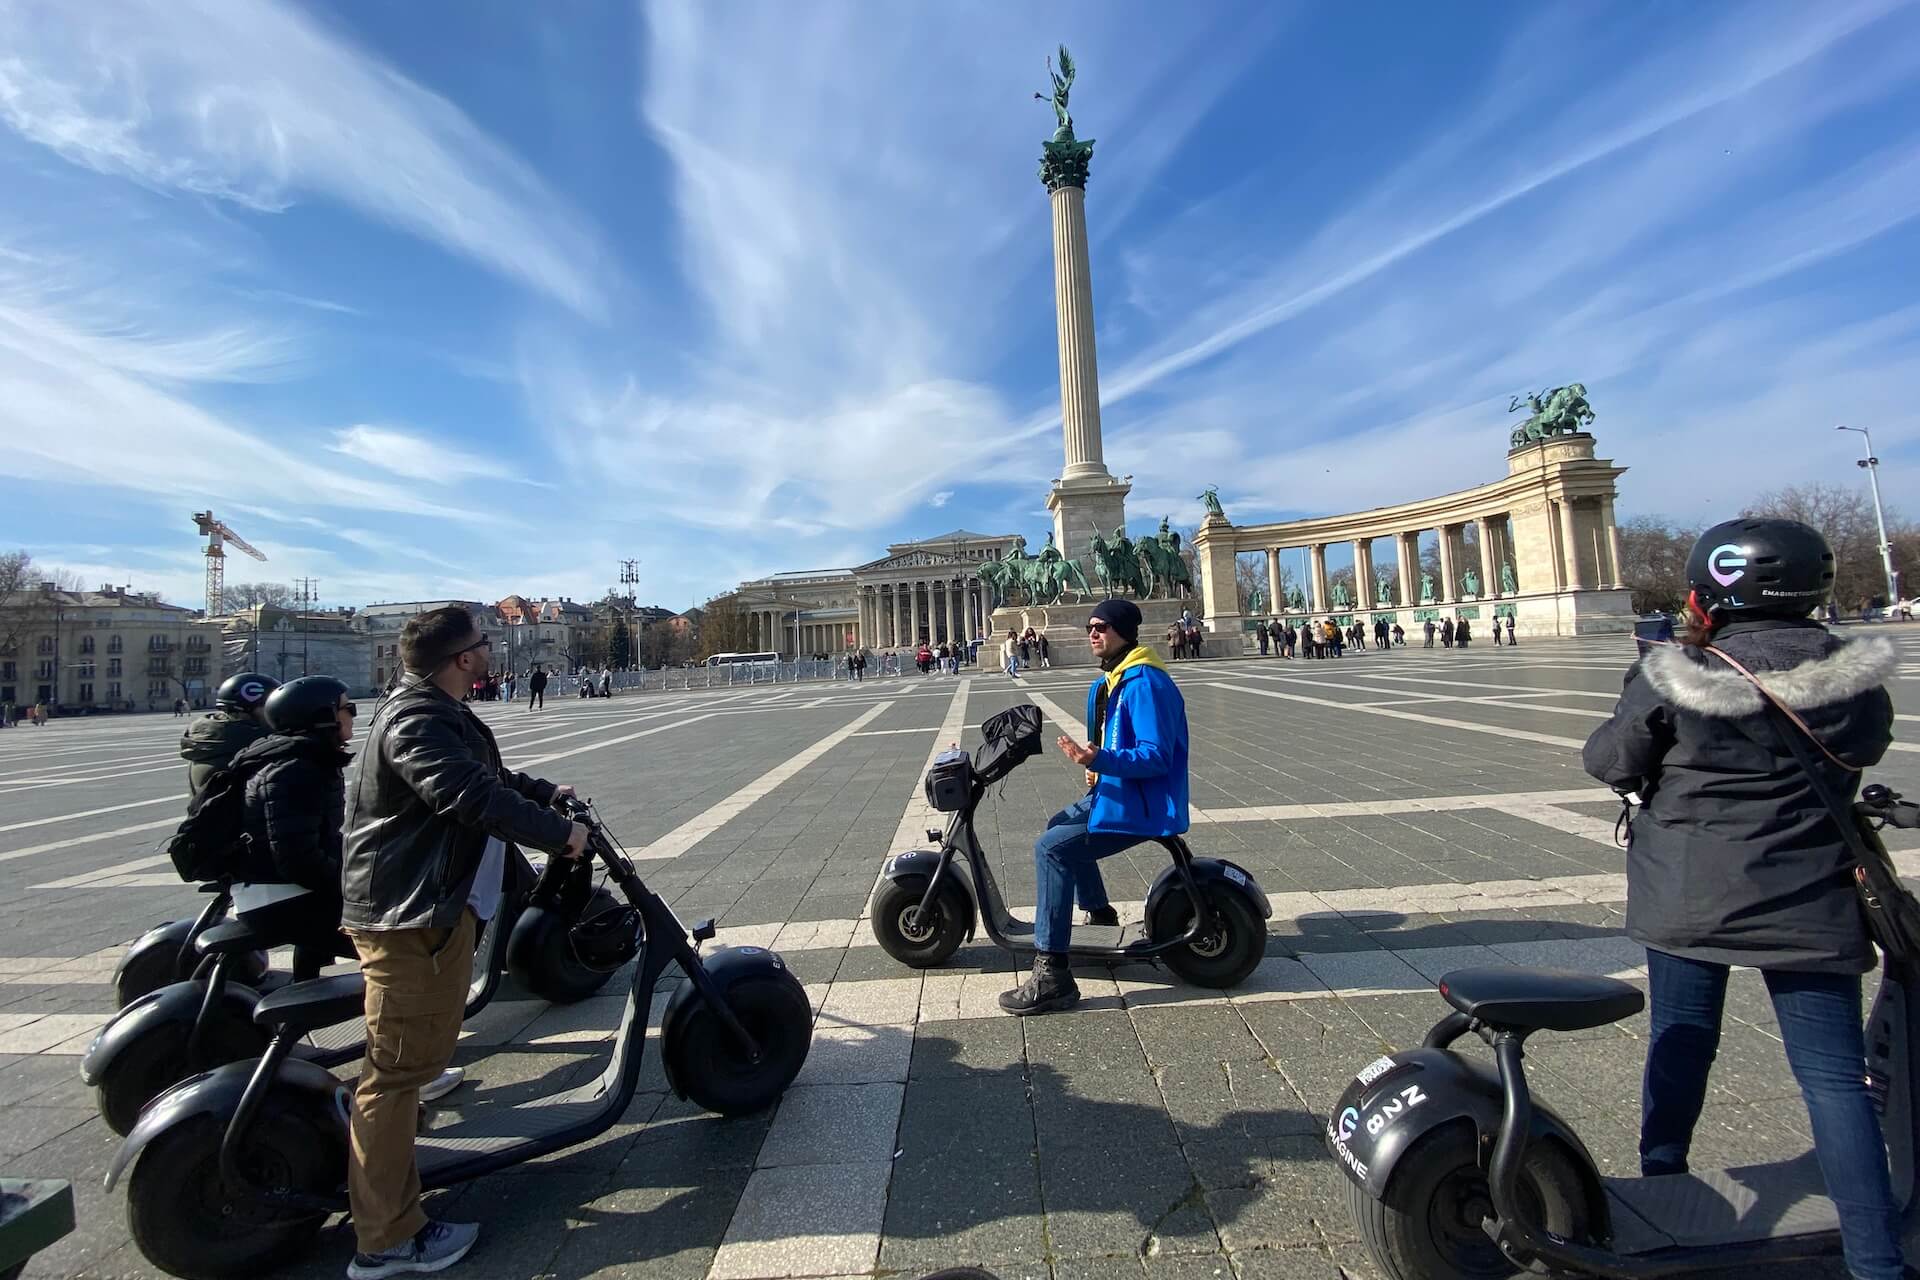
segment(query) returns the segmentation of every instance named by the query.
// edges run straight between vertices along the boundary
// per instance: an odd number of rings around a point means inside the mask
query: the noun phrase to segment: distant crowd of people
[[[1406,630],[1398,623],[1376,618],[1370,629],[1358,621],[1343,627],[1333,619],[1303,621],[1297,628],[1292,622],[1275,619],[1270,622],[1255,622],[1254,634],[1260,656],[1297,657],[1318,659],[1342,657],[1347,650],[1363,651],[1370,647],[1381,650],[1406,646]],[[1437,639],[1442,648],[1466,648],[1474,638],[1470,621],[1465,618],[1424,621],[1424,647],[1433,648]],[[1505,618],[1505,646],[1517,645],[1512,616]],[[1501,620],[1496,618],[1490,630],[1494,645],[1502,646]],[[1170,646],[1173,629],[1169,628]]]

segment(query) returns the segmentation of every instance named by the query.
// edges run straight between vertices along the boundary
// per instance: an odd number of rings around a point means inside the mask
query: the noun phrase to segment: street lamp
[[[1864,457],[1855,464],[1868,471],[1879,539],[1879,544],[1888,593],[1887,607],[1896,608],[1900,599],[1898,575],[1893,566],[1890,543],[1887,536],[1877,477],[1878,458],[1874,455],[1869,429],[1838,425],[1835,430],[1857,432],[1863,436]]]

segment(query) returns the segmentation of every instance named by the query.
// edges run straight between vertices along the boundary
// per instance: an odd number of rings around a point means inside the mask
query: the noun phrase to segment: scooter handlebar
[[[1883,784],[1874,783],[1863,787],[1856,802],[1856,810],[1863,815],[1901,829],[1920,829],[1920,804],[1904,801],[1899,794]]]

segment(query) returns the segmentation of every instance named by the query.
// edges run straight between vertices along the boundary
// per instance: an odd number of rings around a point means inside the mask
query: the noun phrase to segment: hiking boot
[[[1089,910],[1086,914],[1084,923],[1091,926],[1118,926],[1120,922],[1116,908],[1110,906]]]
[[[458,1224],[430,1221],[413,1238],[375,1254],[355,1253],[346,1273],[349,1280],[381,1280],[385,1277],[440,1272],[459,1262],[473,1247],[480,1229],[477,1224]]]
[[[1069,958],[1061,954],[1039,953],[1030,978],[1018,988],[1000,995],[998,1001],[1002,1009],[1018,1017],[1070,1009],[1079,1002],[1080,992],[1071,973]]]

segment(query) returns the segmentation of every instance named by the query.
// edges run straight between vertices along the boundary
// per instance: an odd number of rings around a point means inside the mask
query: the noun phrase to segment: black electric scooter
[[[81,1078],[93,1089],[102,1118],[115,1134],[129,1134],[144,1105],[179,1081],[227,1063],[260,1057],[271,1038],[252,1016],[260,1000],[289,983],[289,975],[275,971],[259,984],[247,983],[254,957],[285,940],[259,936],[245,922],[229,921],[201,931],[192,946],[200,965],[188,979],[167,985],[123,1007],[92,1041],[81,1063]],[[535,879],[528,861],[516,850],[506,863],[501,908],[481,932],[464,1017],[473,1017],[498,994],[503,973],[511,974],[533,994],[554,1003],[576,1003],[604,987],[612,972],[583,965],[567,944],[567,932],[520,927],[535,903],[571,924],[614,907],[612,896],[592,883],[591,866],[584,860],[551,858]],[[314,1029],[297,1051],[302,1058],[327,1069],[358,1059],[364,1050],[364,1021],[356,1016],[335,1026]]]
[[[344,1082],[294,1054],[304,1035],[352,1016],[364,1002],[363,979],[354,973],[293,984],[262,999],[253,1016],[273,1034],[267,1053],[257,1061],[236,1062],[182,1083],[153,1101],[115,1157],[105,1181],[110,1190],[132,1165],[127,1192],[130,1233],[145,1257],[163,1271],[192,1280],[252,1280],[299,1254],[331,1214],[346,1210],[349,1095]],[[651,995],[668,966],[677,965],[688,977],[667,1002],[661,1029],[663,1063],[671,1089],[708,1110],[730,1115],[754,1112],[774,1103],[798,1073],[810,1047],[812,1011],[803,987],[774,952],[754,947],[720,948],[704,959],[697,947],[715,933],[711,919],[688,929],[644,882],[587,805],[575,802],[570,815],[591,827],[590,847],[631,906],[620,909],[638,958],[610,1059],[600,1076],[577,1088],[509,1107],[481,1109],[475,1118],[425,1132],[415,1142],[422,1183],[427,1190],[462,1183],[594,1139],[622,1117],[637,1090]],[[538,929],[569,928],[542,908],[530,907]]]
[[[1639,1278],[1797,1260],[1840,1253],[1838,1217],[1813,1154],[1747,1167],[1651,1177],[1603,1177],[1567,1121],[1532,1099],[1523,1066],[1523,1044],[1534,1032],[1590,1029],[1634,1015],[1645,1005],[1640,989],[1614,979],[1552,970],[1493,967],[1449,972],[1437,988],[1455,1010],[1433,1026],[1420,1047],[1369,1063],[1344,1093],[1328,1125],[1325,1142],[1348,1178],[1350,1207],[1371,1256],[1388,1280],[1449,1280],[1533,1272]],[[1879,1107],[1903,1238],[1920,1225],[1920,1111],[1914,1106],[1920,1027],[1909,1016],[1920,973],[1888,955],[1867,1025],[1866,1081]],[[1920,808],[1879,786],[1864,788],[1856,805],[1864,838],[1879,846],[1875,823],[1920,829]],[[1495,1067],[1460,1057],[1448,1047],[1470,1033],[1493,1047]]]
[[[1020,704],[987,720],[981,728],[986,739],[976,756],[958,750],[940,755],[925,777],[927,797],[936,810],[951,814],[945,829],[926,832],[939,848],[896,853],[885,861],[872,908],[872,928],[886,953],[914,968],[929,968],[943,963],[973,933],[976,915],[995,944],[1019,954],[1035,951],[1034,924],[1012,916],[975,833],[974,813],[990,787],[1040,750],[1041,712],[1030,704]],[[1070,950],[1074,958],[1113,962],[1160,962],[1182,979],[1197,986],[1226,989],[1244,981],[1264,958],[1271,904],[1250,873],[1226,860],[1194,857],[1183,838],[1169,837],[1154,841],[1166,849],[1172,861],[1149,888],[1142,924],[1074,926]]]
[[[112,980],[116,1008],[125,1008],[136,1000],[173,983],[186,981],[194,976],[205,958],[194,947],[202,933],[226,921],[231,911],[231,885],[222,879],[198,884],[198,890],[209,898],[195,918],[167,921],[150,929],[130,945],[116,966]],[[559,1002],[585,998],[599,988],[587,974],[569,972],[564,964],[551,969],[515,970],[511,975],[539,997]],[[543,870],[514,845],[509,845],[501,914],[510,926]],[[289,976],[270,970],[265,949],[235,956],[227,980],[267,992],[287,983]],[[594,912],[615,905],[611,896],[601,891]]]

